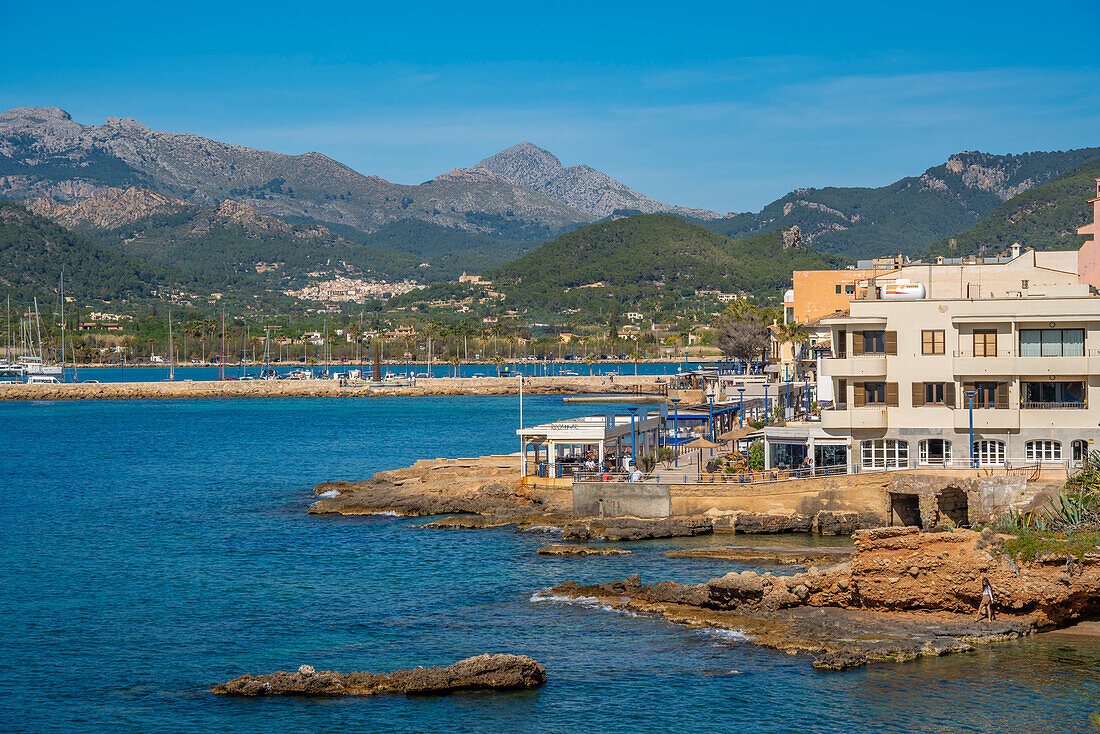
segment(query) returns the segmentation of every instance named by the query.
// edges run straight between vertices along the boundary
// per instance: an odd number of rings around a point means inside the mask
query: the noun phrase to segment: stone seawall
[[[177,399],[263,397],[369,397],[467,395],[504,395],[517,394],[519,390],[519,377],[486,378],[421,378],[411,387],[341,385],[335,380],[221,381],[181,381],[171,382],[87,383],[0,385],[0,400]],[[607,377],[524,377],[524,393],[532,394],[657,394],[662,388],[656,376],[616,377],[612,380]]]

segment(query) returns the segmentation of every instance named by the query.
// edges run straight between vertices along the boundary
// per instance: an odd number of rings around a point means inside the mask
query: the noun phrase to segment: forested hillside
[[[134,258],[103,248],[80,237],[14,203],[0,202],[0,293],[11,296],[13,300],[25,302],[35,295],[41,298],[57,292],[62,271],[65,275],[66,294],[79,299],[147,298],[151,290],[170,285],[174,279],[167,271]]]
[[[984,246],[988,255],[994,255],[1016,243],[1039,250],[1054,249],[1076,249],[1082,245],[1085,238],[1076,234],[1076,229],[1091,221],[1091,208],[1086,202],[1096,194],[1095,179],[1100,178],[1100,159],[1095,159],[1055,180],[1028,190],[1000,205],[981,221],[950,238],[943,238],[930,248],[929,256],[978,254]]]
[[[541,308],[551,312],[577,308],[594,312],[606,311],[609,301],[627,305],[653,300],[659,308],[669,309],[674,300],[691,296],[699,289],[715,289],[727,292],[743,291],[766,297],[774,296],[790,283],[792,270],[841,267],[847,262],[843,258],[800,248],[784,249],[780,232],[770,232],[735,241],[671,215],[642,215],[586,226],[552,241],[516,261],[488,274],[497,289],[504,293],[509,306]]]
[[[969,152],[955,154],[945,163],[928,169],[922,176],[907,177],[881,188],[839,187],[797,190],[766,206],[761,212],[741,214],[700,224],[731,238],[798,225],[806,242],[816,249],[852,257],[869,257],[900,253],[920,255],[936,242],[968,228],[996,210],[1003,203],[1100,157],[1100,147],[1075,150],[1004,155]]]

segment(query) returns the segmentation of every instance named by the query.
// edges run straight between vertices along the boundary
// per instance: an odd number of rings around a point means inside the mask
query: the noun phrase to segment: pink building
[[[1096,197],[1088,201],[1093,207],[1093,222],[1077,229],[1077,233],[1081,235],[1091,235],[1092,239],[1085,242],[1078,252],[1078,279],[1080,283],[1086,283],[1100,290],[1100,179],[1096,180],[1097,188]]]

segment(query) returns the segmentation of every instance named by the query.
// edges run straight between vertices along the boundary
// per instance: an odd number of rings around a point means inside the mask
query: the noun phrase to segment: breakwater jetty
[[[518,394],[520,387],[520,377],[512,376],[476,378],[422,378],[407,386],[342,383],[336,380],[255,380],[122,382],[0,385],[0,401],[27,400],[154,399],[309,397],[365,397],[471,395],[501,395]],[[631,394],[654,395],[662,393],[666,384],[660,376],[527,376],[522,379],[525,394]]]

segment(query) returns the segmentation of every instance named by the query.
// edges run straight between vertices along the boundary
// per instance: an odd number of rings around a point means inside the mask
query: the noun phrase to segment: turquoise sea
[[[534,555],[549,536],[498,531],[415,530],[416,520],[383,516],[345,519],[307,515],[313,485],[328,479],[357,479],[425,457],[474,455],[515,450],[516,398],[443,398],[41,402],[0,404],[0,460],[4,469],[0,614],[0,731],[39,732],[283,732],[368,731],[682,732],[689,730],[752,732],[1087,732],[1087,713],[1100,709],[1100,645],[1095,639],[1047,636],[983,647],[972,653],[897,665],[883,663],[844,673],[815,673],[806,658],[757,649],[734,636],[677,627],[664,622],[551,599],[540,591],[566,578],[593,582],[639,572],[645,580],[701,581],[737,565],[666,557],[664,551],[693,541],[642,542],[626,557],[554,559]],[[234,700],[212,696],[207,688],[237,675],[299,667],[378,671],[451,662],[481,652],[527,653],[547,666],[549,681],[539,690],[514,693],[473,693],[427,698],[392,696],[330,700]],[[526,422],[568,417],[579,412],[552,395],[525,400]]]

